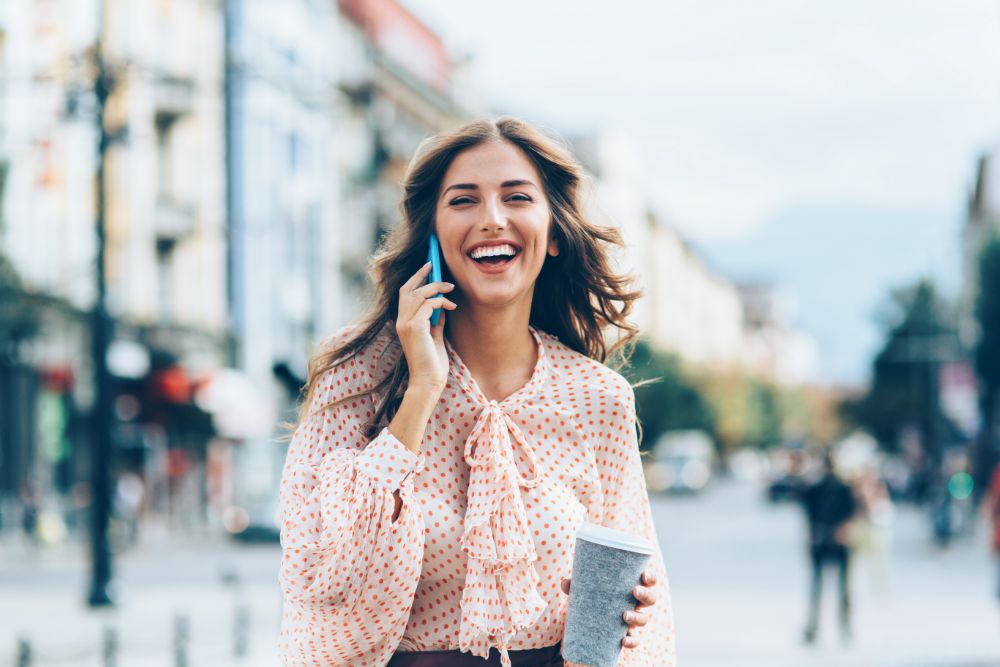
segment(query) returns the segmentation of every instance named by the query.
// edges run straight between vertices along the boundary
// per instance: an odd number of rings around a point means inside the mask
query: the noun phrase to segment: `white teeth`
[[[512,246],[508,244],[503,245],[479,247],[471,252],[470,255],[473,259],[477,259],[488,256],[496,256],[501,255],[512,256],[516,254],[516,249]]]

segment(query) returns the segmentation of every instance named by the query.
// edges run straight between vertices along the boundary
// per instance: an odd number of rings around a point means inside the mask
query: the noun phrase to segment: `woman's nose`
[[[485,230],[492,228],[504,228],[506,225],[506,219],[499,205],[495,203],[488,203],[484,208],[482,227]]]

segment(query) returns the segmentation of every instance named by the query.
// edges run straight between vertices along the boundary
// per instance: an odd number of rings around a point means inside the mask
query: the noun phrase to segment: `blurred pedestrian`
[[[35,482],[31,479],[25,479],[20,488],[21,514],[21,527],[28,544],[33,547],[38,545],[39,541],[38,526],[39,505],[40,499]]]
[[[118,478],[116,485],[114,500],[114,505],[116,513],[124,524],[125,533],[124,538],[125,546],[130,547],[135,545],[138,539],[138,532],[145,496],[145,484],[141,476],[134,472],[126,470]]]
[[[856,513],[857,505],[852,489],[836,475],[831,453],[827,450],[823,456],[821,477],[803,492],[802,501],[809,527],[809,553],[812,575],[808,618],[804,636],[805,643],[815,642],[818,629],[823,572],[827,565],[836,566],[838,573],[839,617],[841,637],[846,643],[850,638],[850,534],[851,522]]]
[[[1000,463],[998,463],[993,470],[990,481],[983,504],[992,532],[992,548],[997,560],[998,567],[1000,567]],[[997,595],[1000,600],[1000,570],[998,570],[997,587]]]
[[[893,506],[887,486],[877,469],[868,468],[862,471],[854,481],[853,486],[858,508],[851,530],[852,544],[856,554],[866,561],[873,588],[882,596],[888,596],[890,588],[890,576],[888,560],[888,547],[893,515]]]

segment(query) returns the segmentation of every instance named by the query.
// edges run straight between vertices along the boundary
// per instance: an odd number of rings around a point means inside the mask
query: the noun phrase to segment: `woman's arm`
[[[423,457],[401,441],[387,427],[369,443],[358,443],[361,421],[371,409],[371,399],[362,396],[315,413],[298,426],[290,443],[280,486],[281,543],[284,550],[278,578],[285,598],[279,645],[281,664],[288,666],[322,663],[383,666],[398,646],[406,626],[423,559],[424,523],[412,490],[412,474],[423,466]],[[402,420],[401,434],[407,435],[407,419],[421,419],[427,405],[413,398]],[[347,386],[334,367],[326,386]]]
[[[638,641],[636,648],[624,648],[618,663],[618,667],[674,667],[676,661],[672,604],[668,579],[652,516],[641,463],[637,434],[634,392],[625,379],[617,375],[613,393],[605,402],[604,409],[607,416],[595,453],[605,497],[604,510],[601,525],[637,535],[658,546],[645,569],[654,575],[656,583],[652,588],[656,598],[655,604],[641,613],[647,614],[648,622],[643,626],[633,629],[631,633]]]
[[[437,388],[414,385],[408,387],[404,393],[404,397],[394,417],[388,426],[389,432],[399,440],[407,449],[418,456],[421,450],[420,446],[429,420],[432,414],[436,403],[441,392]],[[399,490],[393,491],[395,504],[391,521],[396,522],[402,506],[402,501]]]

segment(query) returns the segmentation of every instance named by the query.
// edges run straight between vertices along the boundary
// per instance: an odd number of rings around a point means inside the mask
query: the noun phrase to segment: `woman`
[[[312,360],[301,419],[290,444],[281,484],[283,622],[278,646],[285,665],[463,665],[470,664],[561,665],[560,651],[576,530],[584,519],[656,541],[638,453],[633,392],[626,380],[601,362],[636,333],[625,320],[638,294],[627,279],[612,273],[606,246],[622,245],[617,231],[589,224],[581,209],[582,170],[565,149],[518,119],[476,122],[424,143],[407,172],[402,223],[388,237],[374,262],[375,306],[365,322],[340,330]],[[623,644],[621,665],[673,665],[672,615],[662,556],[658,550],[634,595],[638,605]],[[427,243],[433,230],[440,240],[445,282],[428,283]],[[625,334],[617,346],[606,349],[603,331],[609,325]],[[437,326],[429,324],[434,308],[442,309]]]

